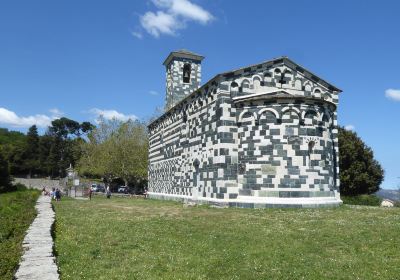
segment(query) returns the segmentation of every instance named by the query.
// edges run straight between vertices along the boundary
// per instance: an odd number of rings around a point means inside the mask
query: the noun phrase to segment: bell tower
[[[200,87],[201,77],[201,62],[204,58],[204,57],[186,50],[179,50],[170,53],[163,64],[166,68],[166,96],[165,111],[167,111],[192,92]]]

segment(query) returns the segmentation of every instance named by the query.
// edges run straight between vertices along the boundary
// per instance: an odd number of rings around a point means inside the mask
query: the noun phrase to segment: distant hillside
[[[400,201],[400,191],[398,190],[382,189],[375,193],[377,196],[385,199],[389,199],[395,201]]]

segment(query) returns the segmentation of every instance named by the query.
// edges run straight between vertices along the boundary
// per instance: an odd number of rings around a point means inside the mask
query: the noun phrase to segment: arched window
[[[183,68],[183,83],[190,83],[191,66],[190,64],[185,64]]]

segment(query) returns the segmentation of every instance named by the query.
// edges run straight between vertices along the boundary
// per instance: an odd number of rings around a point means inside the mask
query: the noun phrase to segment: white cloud
[[[178,20],[173,16],[169,14],[165,13],[159,10],[156,14],[152,12],[148,12],[141,17],[140,21],[143,28],[150,34],[158,38],[162,34],[175,35],[175,31],[183,27]]]
[[[101,118],[101,115],[104,119],[109,120],[115,119],[123,121],[134,120],[139,119],[134,115],[126,115],[115,110],[103,110],[96,108],[94,108],[88,111],[96,116],[96,121],[97,123],[100,116]]]
[[[213,16],[207,11],[198,5],[194,4],[187,0],[153,0],[153,3],[160,8],[166,8],[168,11],[168,13],[178,16],[182,16],[183,18],[193,20],[205,24],[212,20]]]
[[[385,96],[389,99],[396,101],[400,101],[400,89],[387,89],[385,92]]]
[[[0,107],[0,124],[7,125],[15,127],[29,127],[33,125],[37,125],[39,127],[46,127],[50,125],[51,125],[51,121],[57,118],[56,116],[49,116],[41,114],[37,114],[32,116],[22,117],[17,115],[16,113],[5,108]]]
[[[150,89],[149,94],[155,96],[159,95],[159,93],[157,91],[151,90]]]
[[[142,39],[143,37],[142,33],[134,31],[132,31],[131,34],[135,37],[139,39]]]
[[[50,109],[49,112],[52,113],[53,117],[60,117],[65,114],[57,108],[52,108],[54,109]]]
[[[347,125],[344,127],[346,130],[353,131],[355,130],[355,126],[350,124],[348,125]]]
[[[184,29],[187,25],[187,21],[193,21],[202,24],[206,24],[214,18],[211,13],[204,9],[198,5],[192,3],[188,0],[151,0],[159,10],[155,12],[148,11],[140,17],[140,21],[141,25],[148,33],[157,38],[162,34],[171,35],[176,35],[176,32],[180,29]]]

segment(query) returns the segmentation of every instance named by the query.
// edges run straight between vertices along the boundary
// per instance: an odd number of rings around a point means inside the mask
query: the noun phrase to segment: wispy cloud
[[[189,21],[196,22],[202,24],[206,24],[214,19],[213,15],[202,7],[187,0],[152,0],[153,4],[159,9],[155,12],[149,11],[140,17],[140,23],[143,29],[156,38],[163,34],[172,36],[177,35],[178,30],[186,28]]]
[[[396,101],[400,101],[400,89],[387,89],[385,92],[385,96],[389,99]]]
[[[355,126],[350,124],[348,125],[347,125],[344,127],[346,130],[353,131],[355,130]]]
[[[121,113],[115,110],[104,110],[96,108],[93,108],[89,110],[89,113],[94,114],[96,118],[95,121],[98,122],[99,118],[102,117],[107,120],[110,120],[115,119],[123,121],[134,120],[138,119],[137,116],[133,115],[134,114],[129,115]]]
[[[61,112],[57,109],[53,109],[49,110],[52,114],[51,115],[39,114],[28,116],[18,116],[16,113],[5,108],[0,107],[0,124],[6,125],[14,127],[29,127],[33,125],[40,127],[46,127],[50,125],[52,120],[59,118]]]
[[[133,31],[130,33],[135,37],[139,39],[142,39],[143,37],[142,33],[141,32]]]
[[[57,108],[52,108],[54,109],[50,109],[49,111],[53,116],[54,117],[60,117],[64,115],[64,113]]]
[[[155,96],[159,95],[159,93],[157,91],[151,90],[150,89],[149,94]]]

